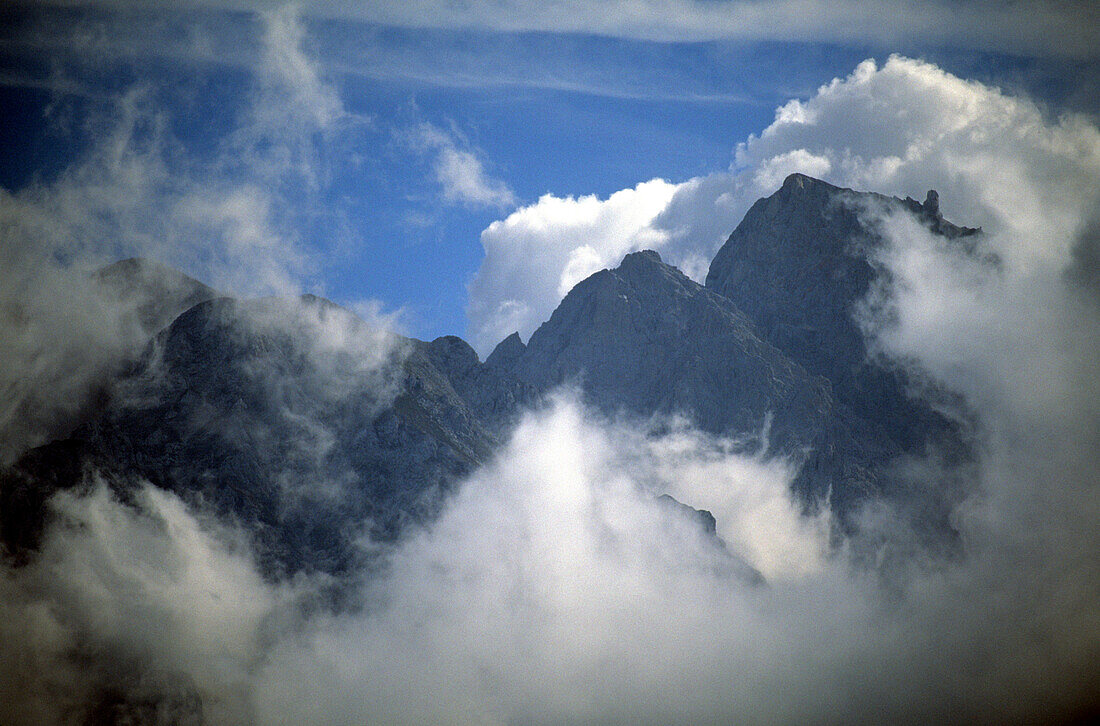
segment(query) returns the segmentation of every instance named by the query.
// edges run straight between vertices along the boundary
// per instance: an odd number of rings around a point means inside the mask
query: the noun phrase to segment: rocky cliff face
[[[580,386],[589,402],[611,415],[622,411],[637,415],[687,413],[702,428],[712,433],[747,432],[761,430],[768,412],[782,411],[782,418],[772,429],[779,447],[805,442],[801,431],[818,430],[830,415],[832,403],[824,381],[817,381],[758,335],[751,321],[728,300],[691,281],[677,269],[663,263],[657,253],[649,251],[627,255],[617,269],[598,272],[574,287],[548,321],[536,331],[511,367],[517,378],[543,392],[567,382]]]
[[[706,288],[728,299],[750,318],[766,340],[811,372],[827,378],[837,401],[874,429],[872,436],[894,443],[904,451],[917,452],[932,444],[957,457],[963,453],[954,424],[908,393],[911,384],[904,372],[870,359],[865,338],[856,321],[857,306],[865,299],[875,279],[886,273],[874,264],[874,251],[884,243],[872,222],[875,213],[904,211],[914,215],[933,232],[964,244],[980,230],[954,226],[941,217],[937,192],[929,191],[925,203],[839,188],[800,174],[794,174],[771,196],[755,203],[712,261],[706,280]]]
[[[499,349],[488,358],[537,391],[546,392],[566,383],[578,387],[589,404],[609,415],[650,416],[683,414],[708,433],[746,439],[747,448],[767,446],[770,453],[802,458],[805,451],[814,451],[815,480],[802,483],[806,494],[822,497],[841,470],[865,489],[868,477],[855,447],[837,448],[836,404],[825,380],[812,375],[762,337],[754,325],[731,301],[704,288],[662,261],[654,251],[629,254],[617,269],[601,271],[578,284],[521,351],[511,339],[500,344],[514,349],[508,356]]]

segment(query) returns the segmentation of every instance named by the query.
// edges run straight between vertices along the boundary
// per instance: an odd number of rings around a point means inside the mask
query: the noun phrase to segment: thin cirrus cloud
[[[522,0],[447,3],[436,0],[349,2],[345,0],[308,0],[300,5],[307,14],[405,27],[470,28],[509,32],[583,33],[642,40],[671,41],[752,40],[864,42],[893,46],[907,41],[1034,55],[1094,57],[1096,49],[1093,37],[1098,18],[1096,6],[1086,0],[1063,2],[1048,0],[1029,3],[1027,13],[1021,13],[1018,3],[1004,0],[982,0],[978,2],[893,0],[865,3],[848,0],[826,6],[803,0],[773,0],[765,2],[746,0],[646,0],[642,3],[623,0],[597,4],[576,0],[545,2]],[[271,5],[260,0],[190,1],[192,6],[242,10],[263,9]],[[116,7],[162,6],[155,0],[135,3],[115,1],[103,4]]]

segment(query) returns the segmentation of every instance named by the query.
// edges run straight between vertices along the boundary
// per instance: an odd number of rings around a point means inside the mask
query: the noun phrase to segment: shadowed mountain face
[[[109,405],[50,454],[36,453],[16,467],[15,480],[37,477],[62,465],[71,475],[80,469],[74,457],[108,477],[123,494],[141,478],[241,523],[254,534],[264,567],[273,574],[303,570],[343,571],[350,563],[355,539],[366,534],[385,541],[405,522],[422,520],[434,511],[449,484],[486,459],[496,442],[413,341],[372,328],[351,313],[322,299],[307,297],[300,300],[262,300],[243,302],[217,297],[185,311],[151,343],[135,371],[117,382]],[[4,526],[22,528],[5,536],[31,545],[38,530],[12,515],[10,503],[4,507]]]
[[[818,430],[830,416],[832,403],[825,382],[812,379],[805,371],[759,337],[752,324],[731,302],[703,288],[666,263],[653,251],[629,254],[617,269],[598,272],[574,287],[548,321],[539,328],[511,367],[519,379],[542,391],[567,382],[580,386],[590,401],[611,415],[621,411],[639,415],[687,413],[698,426],[712,433],[749,432],[761,430],[768,412],[783,411],[783,416],[771,428],[779,449],[807,443],[800,431]]]
[[[908,393],[905,375],[868,360],[866,344],[852,314],[879,274],[869,252],[882,242],[859,214],[863,205],[878,204],[914,214],[932,230],[956,240],[976,232],[943,222],[934,193],[923,203],[859,194],[794,174],[776,194],[755,204],[714,260],[704,287],[648,251],[628,255],[616,269],[600,271],[577,285],[527,343],[509,335],[483,364],[469,345],[452,335],[423,343],[377,329],[320,297],[235,301],[156,263],[128,260],[100,271],[101,282],[133,302],[152,338],[141,357],[111,384],[99,404],[66,436],[26,454],[0,475],[0,536],[17,558],[33,551],[47,515],[46,501],[56,490],[87,484],[94,470],[125,499],[142,480],[180,495],[186,501],[243,525],[252,536],[265,573],[275,577],[302,571],[346,572],[362,559],[362,540],[392,541],[408,523],[430,521],[455,483],[492,456],[522,412],[564,383],[578,388],[586,402],[607,415],[642,419],[683,414],[705,432],[739,441],[746,451],[783,455],[801,464],[793,487],[811,507],[827,502],[842,520],[870,497],[910,497],[892,473],[898,458],[936,444],[957,458],[966,453],[957,426]],[[931,520],[940,516],[940,493],[924,494]],[[713,533],[714,523],[707,513],[699,521]]]
[[[589,403],[612,415],[684,414],[707,433],[749,438],[767,428],[769,452],[787,455],[802,465],[793,487],[809,504],[827,499],[842,519],[873,495],[913,501],[922,519],[943,520],[948,492],[912,492],[896,468],[903,455],[923,455],[932,447],[950,462],[964,461],[968,450],[957,422],[950,420],[912,392],[906,373],[872,357],[857,321],[857,308],[885,272],[875,265],[875,253],[884,243],[870,218],[887,211],[912,214],[933,232],[965,245],[978,230],[957,227],[942,219],[934,190],[923,203],[841,189],[796,173],[773,195],[756,203],[714,259],[704,288],[649,252],[629,254],[617,269],[601,271],[578,284],[524,347],[518,336],[510,336],[487,358],[487,366],[510,371],[521,381],[541,393],[567,382],[580,387]]]
[[[629,254],[618,268],[597,273],[577,285],[525,347],[517,339],[506,339],[488,359],[487,366],[506,369],[534,390],[547,392],[564,383],[578,386],[588,403],[608,414],[648,418],[655,415],[685,415],[704,432],[743,440],[746,449],[788,456],[802,465],[793,486],[809,505],[817,505],[829,497],[835,509],[844,512],[888,487],[883,470],[902,451],[894,441],[879,436],[872,425],[838,403],[826,378],[813,374],[766,339],[757,327],[731,301],[694,282],[651,251]]]
[[[695,283],[651,251],[629,254],[617,269],[601,271],[578,284],[520,352],[509,339],[489,357],[489,364],[507,368],[520,380],[538,391],[549,391],[564,383],[580,387],[587,402],[609,415],[653,416],[683,414],[708,433],[744,438],[750,450],[766,445],[770,452],[801,456],[803,451],[834,451],[835,404],[826,381],[815,377],[762,338],[749,319],[728,300]],[[844,460],[819,466],[817,484],[804,487],[822,496],[830,483],[826,478],[846,467],[866,487],[868,476],[850,450]]]
[[[955,226],[941,218],[937,192],[930,191],[924,203],[843,189],[794,173],[774,195],[756,202],[712,261],[705,283],[708,289],[728,299],[751,319],[764,338],[806,369],[828,379],[837,401],[873,428],[872,436],[895,443],[902,451],[918,453],[929,444],[956,458],[964,453],[954,424],[907,393],[911,383],[903,371],[869,359],[867,343],[856,321],[857,307],[867,296],[875,280],[887,273],[874,265],[874,253],[884,242],[867,219],[870,213],[905,211],[914,215],[932,231],[964,245],[980,230]]]
[[[57,316],[33,302],[44,290],[5,290],[7,301],[0,306],[0,320],[4,325],[4,338],[0,343],[4,374],[0,376],[0,465],[11,464],[25,449],[61,438],[103,405],[113,380],[135,362],[150,337],[191,306],[216,296],[217,292],[197,280],[164,265],[144,259],[126,259],[90,274],[57,266],[51,274],[58,277],[44,287]]]

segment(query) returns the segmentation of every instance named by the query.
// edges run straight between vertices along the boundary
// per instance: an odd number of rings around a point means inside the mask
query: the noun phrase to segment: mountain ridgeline
[[[351,312],[320,298],[233,300],[187,277],[142,260],[125,261],[100,272],[105,286],[145,300],[139,307],[153,334],[141,356],[121,367],[107,397],[49,443],[28,452],[0,473],[0,536],[7,556],[17,562],[32,558],[51,515],[48,500],[56,491],[105,483],[125,502],[144,481],[244,526],[250,532],[267,576],[278,578],[302,571],[345,572],[363,563],[363,538],[383,543],[397,538],[409,523],[428,523],[463,477],[491,458],[521,414],[564,384],[575,387],[588,405],[608,416],[657,421],[664,415],[684,415],[706,433],[739,441],[747,452],[788,457],[799,465],[793,488],[806,508],[831,507],[840,528],[851,528],[859,505],[879,497],[912,505],[934,528],[946,528],[944,492],[910,491],[897,471],[906,457],[935,452],[951,463],[968,457],[963,426],[917,395],[906,372],[872,356],[856,319],[857,308],[883,274],[873,254],[884,243],[864,213],[871,206],[914,214],[931,232],[962,241],[978,232],[943,221],[935,191],[922,203],[845,190],[796,173],[773,195],[754,204],[713,260],[704,286],[694,282],[650,250],[629,254],[616,269],[603,270],[578,283],[525,345],[516,334],[508,337],[482,363],[470,345],[451,335],[426,343],[373,328]],[[693,519],[714,535],[713,516],[693,512]]]

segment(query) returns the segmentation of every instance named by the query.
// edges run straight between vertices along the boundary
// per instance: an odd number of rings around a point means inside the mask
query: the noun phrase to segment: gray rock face
[[[856,305],[866,297],[875,279],[886,273],[873,265],[872,251],[884,243],[862,212],[868,208],[911,212],[935,233],[964,244],[980,230],[958,227],[942,219],[937,192],[930,191],[924,203],[843,189],[794,173],[774,195],[756,202],[714,258],[706,279],[706,287],[728,299],[744,312],[768,341],[812,373],[828,378],[837,401],[872,428],[869,435],[914,453],[932,444],[957,457],[962,451],[955,426],[925,403],[908,396],[909,381],[904,372],[869,360],[866,342],[855,320]]]
[[[438,369],[445,372],[456,393],[494,435],[503,437],[522,409],[535,402],[536,392],[533,387],[522,383],[512,374],[499,356],[494,359],[492,354],[484,364],[480,362],[476,353],[470,345],[457,336],[443,336],[427,344],[421,344],[420,349],[428,360]],[[502,346],[514,339],[523,348],[517,335],[505,341]]]
[[[587,402],[609,415],[626,414],[646,418],[656,414],[685,414],[704,432],[747,439],[747,448],[755,447],[767,421],[769,452],[786,454],[804,463],[795,487],[808,503],[822,501],[832,489],[833,504],[843,508],[875,491],[874,467],[896,453],[868,438],[865,423],[838,407],[826,378],[816,377],[763,338],[752,322],[729,300],[692,281],[675,268],[663,263],[655,251],[628,254],[617,269],[600,271],[578,284],[517,356],[513,356],[512,371],[518,379],[543,393],[564,383],[578,386]]]
[[[589,402],[609,414],[623,412],[640,415],[687,413],[702,429],[716,434],[741,433],[763,429],[767,413],[779,412],[779,419],[771,426],[775,444],[783,450],[808,443],[803,431],[819,431],[831,414],[832,402],[825,381],[816,380],[760,337],[749,320],[731,302],[707,290],[661,260],[655,251],[628,254],[617,269],[600,271],[580,283],[567,295],[550,319],[536,331],[512,368],[517,378],[543,392],[567,382],[578,385]]]
[[[521,357],[526,348],[518,333],[514,332],[508,336],[500,343],[496,347],[487,358],[485,362],[490,367],[507,370],[513,368],[516,360]]]

